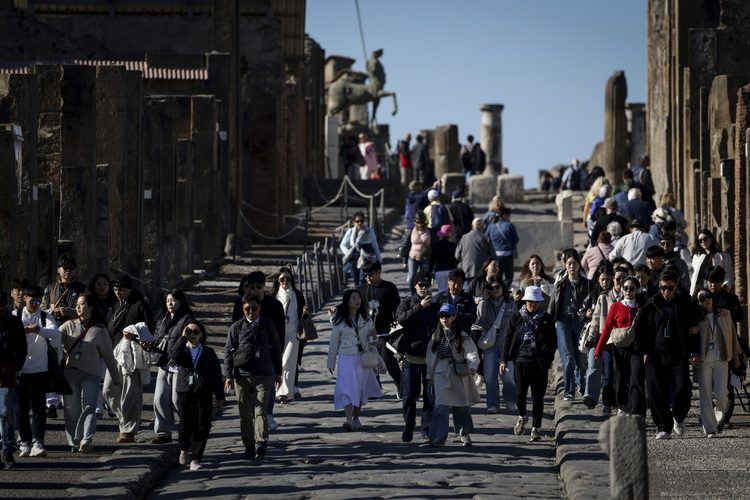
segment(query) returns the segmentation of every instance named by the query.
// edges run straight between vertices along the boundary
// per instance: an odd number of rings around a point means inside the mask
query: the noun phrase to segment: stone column
[[[486,168],[481,174],[497,176],[501,174],[502,166],[502,119],[501,114],[504,108],[503,104],[484,104],[479,107],[482,113],[481,120],[481,131],[480,144],[487,157]]]
[[[0,277],[0,285],[3,290],[10,290],[10,280],[14,278],[17,271],[15,253],[13,246],[17,229],[17,220],[15,216],[14,189],[14,182],[1,182],[0,187],[0,268],[4,271]],[[16,178],[15,142],[12,127],[2,126],[0,130],[0,174],[4,180],[12,180]]]
[[[177,228],[176,270],[177,278],[186,273],[192,273],[194,260],[194,213],[193,209],[195,166],[195,143],[191,140],[179,140],[178,145],[177,180],[175,200],[176,204],[176,217],[175,221]]]
[[[211,260],[221,256],[222,245],[220,227],[217,219],[216,202],[213,198],[218,146],[217,141],[217,135],[215,131],[216,113],[215,98],[211,96],[193,96],[191,100],[191,128],[190,139],[194,141],[195,185],[201,188],[194,191],[194,203],[195,219],[203,221],[204,225],[204,233],[202,237],[203,246],[197,249],[204,260]],[[240,207],[244,213],[248,213],[246,208]],[[243,199],[248,199],[247,195],[243,195]]]
[[[434,136],[435,138],[435,177],[439,179],[442,178],[443,174],[454,172],[460,172],[458,152],[460,148],[458,136],[458,129],[457,125],[446,125],[436,127]]]
[[[627,146],[627,119],[625,113],[625,102],[627,95],[627,84],[623,71],[616,71],[606,84],[605,97],[604,142],[604,159],[602,167],[607,178],[612,182],[618,182],[622,177],[622,173],[626,169],[629,156]]]
[[[638,165],[639,158],[646,153],[647,137],[645,104],[641,103],[627,103],[625,112],[627,120],[627,129],[630,139],[630,144],[629,159],[631,168]],[[620,179],[609,179],[615,185],[619,184]]]

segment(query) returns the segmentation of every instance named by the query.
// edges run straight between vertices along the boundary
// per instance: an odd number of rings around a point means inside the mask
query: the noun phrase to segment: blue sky
[[[588,159],[596,143],[603,139],[605,83],[616,70],[624,70],[628,86],[628,102],[646,102],[647,31],[647,1],[577,0],[566,2],[554,0],[359,0],[367,54],[380,47],[385,51],[381,60],[386,72],[386,90],[397,92],[399,112],[391,117],[392,102],[382,100],[377,115],[379,123],[390,123],[392,145],[406,133],[456,123],[462,143],[468,134],[480,137],[480,104],[503,104],[503,163],[513,173],[524,175],[527,189],[536,182],[536,172],[576,158]],[[354,0],[308,0],[305,32],[317,41],[329,55],[343,55],[357,59],[352,68],[366,73]]]

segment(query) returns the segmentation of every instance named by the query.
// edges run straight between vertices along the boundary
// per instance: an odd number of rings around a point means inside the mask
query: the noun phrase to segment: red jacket
[[[610,307],[604,327],[595,351],[595,356],[600,357],[609,339],[611,332],[614,328],[623,328],[630,325],[637,312],[637,308],[630,309],[619,300]]]

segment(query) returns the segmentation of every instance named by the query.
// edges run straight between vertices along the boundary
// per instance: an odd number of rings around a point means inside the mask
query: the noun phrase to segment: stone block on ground
[[[466,178],[465,174],[457,173],[445,173],[441,176],[442,190],[442,201],[447,204],[451,202],[451,193],[459,188],[459,186],[466,184]]]
[[[610,499],[649,498],[649,477],[645,422],[641,416],[634,415],[608,419],[600,427],[598,439],[602,449],[608,454],[610,461]]]
[[[553,269],[556,263],[555,250],[573,247],[573,227],[571,223],[547,220],[512,220],[519,237],[519,242],[517,248],[519,256],[515,261],[514,266],[520,266],[533,254],[540,256],[547,269]]]
[[[494,178],[492,175],[472,175],[469,184],[470,204],[473,206],[488,206],[496,192]]]
[[[519,175],[505,174],[497,177],[497,193],[506,204],[511,203],[523,203],[524,199],[524,187],[523,176]]]

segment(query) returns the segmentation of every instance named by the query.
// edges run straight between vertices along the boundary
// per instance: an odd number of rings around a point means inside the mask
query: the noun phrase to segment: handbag
[[[634,342],[635,334],[635,328],[634,328],[640,313],[640,308],[628,327],[613,328],[610,334],[608,344],[613,344],[618,347],[624,348],[629,346]]]
[[[361,366],[367,368],[373,368],[378,366],[380,357],[377,352],[377,350],[371,345],[369,344],[364,348],[364,352],[361,356]]]
[[[47,347],[49,382],[49,388],[51,392],[56,392],[57,394],[68,395],[72,394],[73,392],[71,387],[64,376],[62,367],[58,361],[58,354],[51,345],[49,339],[46,339],[47,343]]]
[[[301,321],[300,328],[297,333],[297,338],[300,340],[304,340],[309,341],[314,340],[318,338],[318,334],[313,319],[308,318]]]
[[[585,345],[589,336],[589,333],[592,327],[592,321],[589,321],[584,327],[581,332],[579,339],[578,349],[582,353],[586,354],[588,352],[589,348]]]
[[[166,364],[168,360],[167,346],[168,344],[168,335],[166,334],[157,342],[153,343],[151,349],[148,353],[148,361],[149,365],[154,366],[162,366]]]
[[[453,367],[456,374],[461,377],[465,377],[470,375],[470,370],[467,362],[461,362],[453,361]]]
[[[502,321],[504,309],[501,308],[497,315],[493,324],[487,331],[483,331],[477,342],[477,346],[482,350],[486,350],[494,346],[496,342],[499,326]]]

